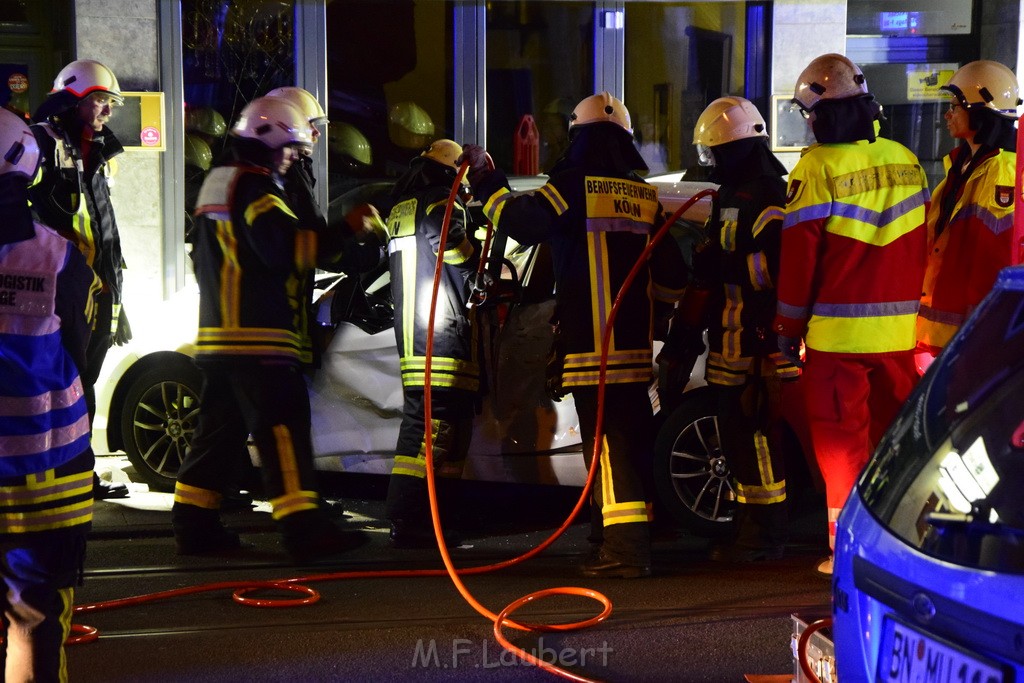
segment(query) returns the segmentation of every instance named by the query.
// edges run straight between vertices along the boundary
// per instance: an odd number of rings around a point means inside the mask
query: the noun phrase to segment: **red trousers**
[[[801,381],[804,383],[809,430],[816,458],[825,483],[829,522],[830,546],[834,547],[835,521],[876,445],[897,414],[918,379],[913,351],[892,355],[851,355],[822,352],[809,349]]]

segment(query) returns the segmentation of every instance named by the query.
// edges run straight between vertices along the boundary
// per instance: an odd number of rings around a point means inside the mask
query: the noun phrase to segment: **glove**
[[[362,204],[355,207],[346,214],[344,220],[356,241],[362,244],[369,240],[374,234],[382,244],[387,243],[387,229],[377,209],[369,204]]]
[[[132,331],[123,306],[119,306],[118,314],[112,318],[111,333],[111,345],[122,346],[128,342],[133,338]]]
[[[777,341],[778,348],[783,357],[790,361],[800,369],[805,365],[802,357],[803,341],[801,337],[790,337],[779,335]]]
[[[490,156],[484,148],[475,144],[468,144],[463,147],[463,153],[456,161],[460,168],[463,163],[468,162],[467,177],[471,185],[475,187],[479,181],[494,169],[494,163]]]

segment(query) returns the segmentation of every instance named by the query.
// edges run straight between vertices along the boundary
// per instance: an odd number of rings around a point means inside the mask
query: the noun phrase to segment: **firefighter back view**
[[[460,476],[470,441],[474,405],[480,385],[476,330],[472,311],[467,308],[470,291],[468,278],[475,270],[479,257],[467,235],[467,213],[464,201],[459,197],[452,211],[446,243],[440,244],[442,223],[462,148],[452,140],[434,140],[422,154],[412,160],[406,173],[398,181],[393,193],[395,202],[388,219],[391,284],[394,300],[395,332],[400,361],[404,399],[403,414],[387,496],[385,513],[391,524],[391,539],[395,547],[421,547],[435,544],[426,485],[424,392],[429,308],[438,253],[444,260],[438,291],[431,361],[432,433],[434,467],[440,476]],[[447,542],[455,542],[450,533]]]
[[[709,353],[706,364],[706,379],[715,396],[723,451],[728,454],[730,467],[737,480],[737,522],[734,540],[712,547],[711,559],[744,562],[781,558],[787,535],[786,478],[778,431],[781,404],[781,380],[797,379],[800,370],[780,354],[771,325],[776,306],[774,284],[778,275],[786,170],[768,148],[767,124],[754,105],[742,97],[722,97],[709,104],[695,124],[694,139],[701,165],[711,166],[710,180],[720,185],[706,226],[707,240],[693,254],[695,286],[708,288],[707,311]]]
[[[825,54],[811,61],[797,80],[793,101],[805,115],[818,143],[807,149],[789,175],[774,326],[781,353],[799,366],[802,362],[800,348],[807,346],[803,380],[811,441],[825,482],[831,549],[835,546],[835,521],[873,448],[918,380],[914,361],[915,327],[926,257],[925,207],[929,197],[925,173],[913,153],[898,143],[877,136],[880,110],[859,67],[841,54]],[[819,565],[821,573],[831,574],[832,556]]]
[[[282,98],[264,96],[247,104],[233,128],[229,153],[235,159],[210,171],[199,194],[193,260],[200,291],[200,316],[195,358],[204,372],[199,418],[192,445],[178,473],[171,519],[179,553],[192,554],[239,548],[239,536],[222,525],[219,508],[235,459],[230,456],[250,433],[259,452],[264,486],[289,555],[298,563],[353,548],[365,541],[360,532],[340,530],[325,516],[315,484],[310,429],[310,406],[300,363],[309,360],[306,331],[302,324],[302,283],[321,257],[317,232],[301,225],[287,202],[281,178],[312,141],[311,127],[302,111]]]
[[[78,366],[84,362],[100,282],[74,245],[49,228],[34,222],[29,207],[28,183],[36,174],[40,154],[35,138],[24,121],[8,110],[0,110],[0,213],[5,218],[0,233],[0,491],[0,578],[5,586],[0,593],[0,613],[5,632],[0,654],[0,678],[6,681],[67,681],[63,644],[70,630],[74,588],[80,577],[93,510],[92,475],[94,460],[90,444],[89,416]]]
[[[592,461],[596,436],[602,346],[609,310],[626,277],[643,252],[663,215],[656,188],[647,184],[636,172],[647,168],[634,143],[628,109],[607,91],[583,99],[571,114],[568,150],[549,172],[550,181],[534,193],[513,195],[503,172],[488,169],[485,150],[475,145],[465,145],[464,159],[470,162],[470,178],[474,196],[484,202],[484,211],[496,228],[523,244],[550,243],[555,274],[557,343],[551,364],[549,390],[559,397],[571,391],[576,405],[588,465],[598,468],[593,495],[591,540],[596,550],[581,566],[587,577],[638,578],[652,573],[648,505],[652,486],[653,416],[647,388],[652,376],[652,304],[663,318],[682,294],[688,272],[674,239],[663,240],[629,290],[623,294],[608,346],[604,401],[604,431],[596,463]]]

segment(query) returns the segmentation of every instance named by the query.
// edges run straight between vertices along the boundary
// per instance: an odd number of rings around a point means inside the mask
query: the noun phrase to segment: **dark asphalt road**
[[[88,553],[85,585],[75,593],[79,605],[210,583],[313,577],[304,583],[322,596],[314,605],[281,609],[247,607],[232,602],[230,588],[76,615],[75,622],[99,628],[98,641],[68,648],[70,677],[75,683],[281,681],[525,681],[558,679],[509,655],[496,642],[491,623],[466,604],[448,577],[344,578],[324,574],[442,568],[437,550],[394,550],[387,540],[377,484],[362,498],[346,498],[347,525],[369,531],[371,543],[331,562],[299,568],[288,563],[266,511],[235,512],[225,517],[252,546],[231,558],[178,557],[169,529],[168,497],[136,486],[129,500],[99,503]],[[661,532],[655,546],[654,577],[638,580],[588,580],[578,576],[575,568],[587,548],[585,524],[575,524],[539,557],[509,568],[463,579],[474,597],[493,613],[532,591],[561,586],[579,586],[601,591],[614,603],[608,620],[589,629],[555,633],[508,633],[514,642],[587,678],[609,681],[742,681],[744,673],[781,674],[792,672],[791,614],[818,615],[828,612],[829,584],[812,569],[825,550],[824,513],[812,509],[793,522],[793,542],[784,561],[750,566],[723,566],[705,560],[707,541],[681,533]],[[455,511],[467,534],[466,544],[451,553],[457,567],[479,566],[515,557],[541,542],[566,517],[574,502],[565,490],[473,486],[465,507]],[[585,619],[600,611],[600,605],[585,598],[561,596],[534,602],[516,615],[525,622],[556,623]]]

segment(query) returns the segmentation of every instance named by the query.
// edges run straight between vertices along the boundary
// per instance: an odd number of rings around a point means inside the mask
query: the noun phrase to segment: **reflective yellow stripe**
[[[602,436],[601,446],[599,456],[600,472],[602,487],[601,493],[602,495],[602,510],[610,505],[615,505],[615,496],[609,450],[606,437]]]
[[[61,612],[59,618],[59,622],[62,633],[61,645],[59,652],[58,681],[61,683],[67,683],[68,679],[66,651],[62,644],[67,642],[71,630],[74,600],[74,587],[64,587],[58,589],[58,596],[62,606]]]
[[[880,353],[910,350],[916,346],[916,314],[851,318],[829,317],[812,315],[808,325],[806,344],[808,348],[840,353]]]
[[[602,517],[604,526],[609,526],[614,524],[633,523],[644,523],[648,522],[648,515],[646,503],[643,501],[632,501],[634,502],[616,503],[612,503],[602,506]]]
[[[466,237],[455,248],[445,250],[443,260],[445,264],[456,265],[466,262],[473,254],[474,250],[472,243]]]
[[[493,225],[498,226],[505,201],[509,199],[514,195],[506,188],[500,188],[484,203],[484,214],[490,220]]]
[[[54,469],[50,469],[26,479],[26,484],[18,486],[5,486],[0,489],[0,512],[5,507],[20,505],[31,505],[63,499],[69,499],[86,494],[92,494],[92,472],[77,473],[62,477],[56,477]]]
[[[591,310],[594,314],[593,335],[594,335],[593,348],[598,349],[602,348],[603,336],[607,315],[611,308],[611,295],[606,288],[599,287],[599,283],[606,283],[611,281],[608,269],[610,258],[598,258],[598,254],[607,255],[607,241],[605,232],[587,232],[587,238],[588,246],[589,274],[591,286]],[[609,336],[608,349],[615,349],[615,338],[613,328]]]
[[[93,502],[92,498],[72,504],[35,511],[7,512],[0,513],[0,534],[10,534],[36,532],[70,527],[90,523],[93,516]]]
[[[319,506],[319,497],[316,492],[300,490],[299,491],[289,492],[270,500],[272,508],[272,519],[279,520],[289,515],[306,510],[317,509]]]
[[[247,224],[251,226],[259,217],[266,213],[274,210],[278,210],[297,220],[297,217],[286,204],[283,198],[270,194],[266,194],[251,203],[246,209],[244,213],[244,218]]]
[[[240,304],[242,270],[238,260],[237,242],[235,238],[232,222],[223,220],[216,220],[216,235],[223,257],[220,275],[220,309],[222,325],[226,327],[238,327],[240,318]]]
[[[546,199],[552,206],[559,217],[568,210],[568,204],[552,184],[548,183],[537,190],[537,193]]]
[[[174,503],[178,504],[191,505],[206,509],[219,510],[221,505],[222,496],[219,492],[192,486],[177,481],[175,484],[174,497]]]

